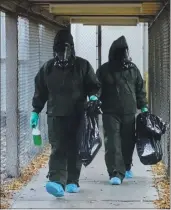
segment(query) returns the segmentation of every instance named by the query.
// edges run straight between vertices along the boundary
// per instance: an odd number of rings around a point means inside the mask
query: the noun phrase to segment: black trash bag
[[[142,164],[147,165],[154,165],[161,161],[163,156],[161,144],[160,139],[158,140],[154,139],[152,135],[148,137],[138,137],[137,139],[136,146],[138,155],[140,160]]]
[[[85,110],[87,111],[88,115],[95,116],[97,117],[99,114],[102,114],[101,108],[101,104],[102,104],[100,100],[97,100],[93,101],[88,101],[85,105]]]
[[[167,128],[167,124],[165,123],[158,117],[149,113],[142,113],[137,116],[136,123],[136,144],[137,152],[141,162],[145,165],[152,165],[156,164],[160,161],[162,160],[163,152],[162,153],[161,140],[161,136],[165,133]]]
[[[148,113],[150,112],[144,112],[146,113],[142,113],[138,115],[138,117],[139,119],[137,123],[139,123],[141,125],[141,129],[143,129],[143,131],[147,132],[147,131],[153,134],[153,135],[157,135],[161,136],[162,135],[166,132],[167,128],[167,123],[163,122],[163,120],[159,117],[155,115]]]
[[[97,154],[102,145],[102,139],[101,141],[98,125],[98,117],[97,113],[101,113],[100,108],[98,105],[94,110],[94,112],[92,112],[92,108],[90,112],[90,108],[96,103],[88,102],[86,106],[86,109],[83,115],[80,125],[77,137],[78,143],[78,150],[79,158],[81,159],[82,163],[85,167],[89,165],[95,157]]]

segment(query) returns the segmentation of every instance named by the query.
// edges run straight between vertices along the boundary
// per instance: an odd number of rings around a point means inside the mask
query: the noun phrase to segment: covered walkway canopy
[[[141,22],[147,22],[149,27],[149,65],[148,72],[149,78],[148,87],[150,108],[152,112],[162,117],[166,122],[170,122],[170,7],[169,9],[170,1],[164,0],[68,0],[13,0],[5,1],[0,1],[1,22],[1,49],[0,53],[1,83],[1,152],[2,168],[1,172],[3,177],[10,176],[18,176],[23,168],[26,167],[36,154],[40,152],[40,149],[35,148],[31,141],[31,131],[29,127],[29,117],[32,110],[31,101],[34,90],[34,77],[43,63],[52,57],[52,51],[53,39],[57,31],[63,28],[70,28],[71,23],[81,23],[87,25],[108,25],[135,26]],[[169,130],[163,139],[164,162],[169,169],[170,163],[169,151],[170,143]],[[41,115],[41,129],[45,146],[47,143],[46,120],[45,110]]]
[[[130,0],[106,0],[108,1],[100,0],[79,0],[75,1],[71,0],[27,0],[20,1],[21,0],[16,0],[12,1],[4,1],[4,3],[1,3],[1,8],[5,9],[25,15],[29,14],[33,14],[44,18],[49,21],[54,22],[62,26],[67,26],[72,23],[78,23],[98,25],[135,25],[141,22],[149,22],[153,21],[155,16],[169,3],[169,1],[161,0]]]
[[[64,22],[69,24],[72,23],[79,23],[97,25],[135,25],[141,22],[145,22],[150,21],[150,18],[153,18],[163,5],[162,5],[161,1],[149,1],[145,0],[143,1],[139,0],[129,1],[122,1],[124,0],[118,1],[114,0],[106,1],[84,1],[80,0],[76,1],[69,1],[65,0],[61,1],[38,1],[30,0],[35,5],[41,5],[45,9],[51,13],[54,14],[60,18],[62,18]]]

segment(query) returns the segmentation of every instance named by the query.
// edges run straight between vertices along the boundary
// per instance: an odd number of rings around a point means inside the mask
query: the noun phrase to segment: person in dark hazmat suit
[[[30,122],[32,128],[38,125],[39,114],[44,107],[44,106],[47,101],[47,110],[48,132],[49,141],[51,145],[51,153],[49,161],[49,171],[48,175],[49,181],[46,185],[46,191],[56,197],[64,196],[64,192],[65,190],[70,193],[75,193],[79,191],[79,179],[81,168],[81,163],[78,157],[76,138],[78,128],[81,116],[84,109],[84,104],[87,100],[87,96],[94,104],[97,102],[100,89],[100,84],[92,67],[88,61],[82,58],[75,56],[73,38],[70,32],[66,30],[60,30],[57,34],[54,40],[54,44],[53,48],[54,54],[54,58],[45,63],[35,77],[35,91],[32,103],[33,107],[33,111],[31,114],[31,118]]]
[[[105,63],[97,70],[97,74],[98,78],[101,83],[101,94],[100,99],[102,103],[102,107],[103,115],[102,117],[104,130],[105,152],[105,160],[111,184],[116,185],[121,184],[124,178],[132,178],[133,175],[131,170],[132,162],[132,158],[135,145],[135,116],[137,109],[141,109],[142,112],[148,111],[147,105],[146,94],[144,90],[144,85],[143,80],[139,71],[135,64],[129,61],[128,52],[128,46],[125,37],[121,35],[121,37],[114,41],[111,46],[109,52],[109,61]]]

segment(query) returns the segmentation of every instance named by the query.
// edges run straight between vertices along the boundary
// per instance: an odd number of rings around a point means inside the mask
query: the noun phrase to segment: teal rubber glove
[[[148,108],[145,107],[141,109],[141,111],[142,113],[147,112],[148,112]]]
[[[30,122],[30,126],[31,128],[35,128],[38,124],[39,116],[36,112],[32,112],[31,115]]]
[[[90,95],[90,100],[93,101],[94,101],[98,100],[97,96],[93,95],[91,97]]]

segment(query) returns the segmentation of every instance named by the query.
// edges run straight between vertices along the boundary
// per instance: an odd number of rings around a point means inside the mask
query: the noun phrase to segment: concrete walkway
[[[12,209],[42,209],[81,208],[104,208],[121,209],[128,208],[132,209],[136,208],[136,209],[140,208],[145,209],[154,208],[153,201],[157,199],[158,195],[156,190],[153,185],[152,175],[150,167],[146,167],[141,164],[136,154],[135,154],[133,171],[134,173],[134,179],[125,180],[121,186],[111,186],[108,181],[108,176],[106,171],[106,167],[104,161],[104,149],[102,149],[97,156],[90,166],[83,168],[80,181],[81,189],[80,193],[76,194],[67,194],[62,198],[55,198],[45,192],[45,184],[47,181],[46,176],[47,172],[47,168],[41,169],[39,174],[33,178],[31,182],[25,187],[15,199],[13,204]]]

